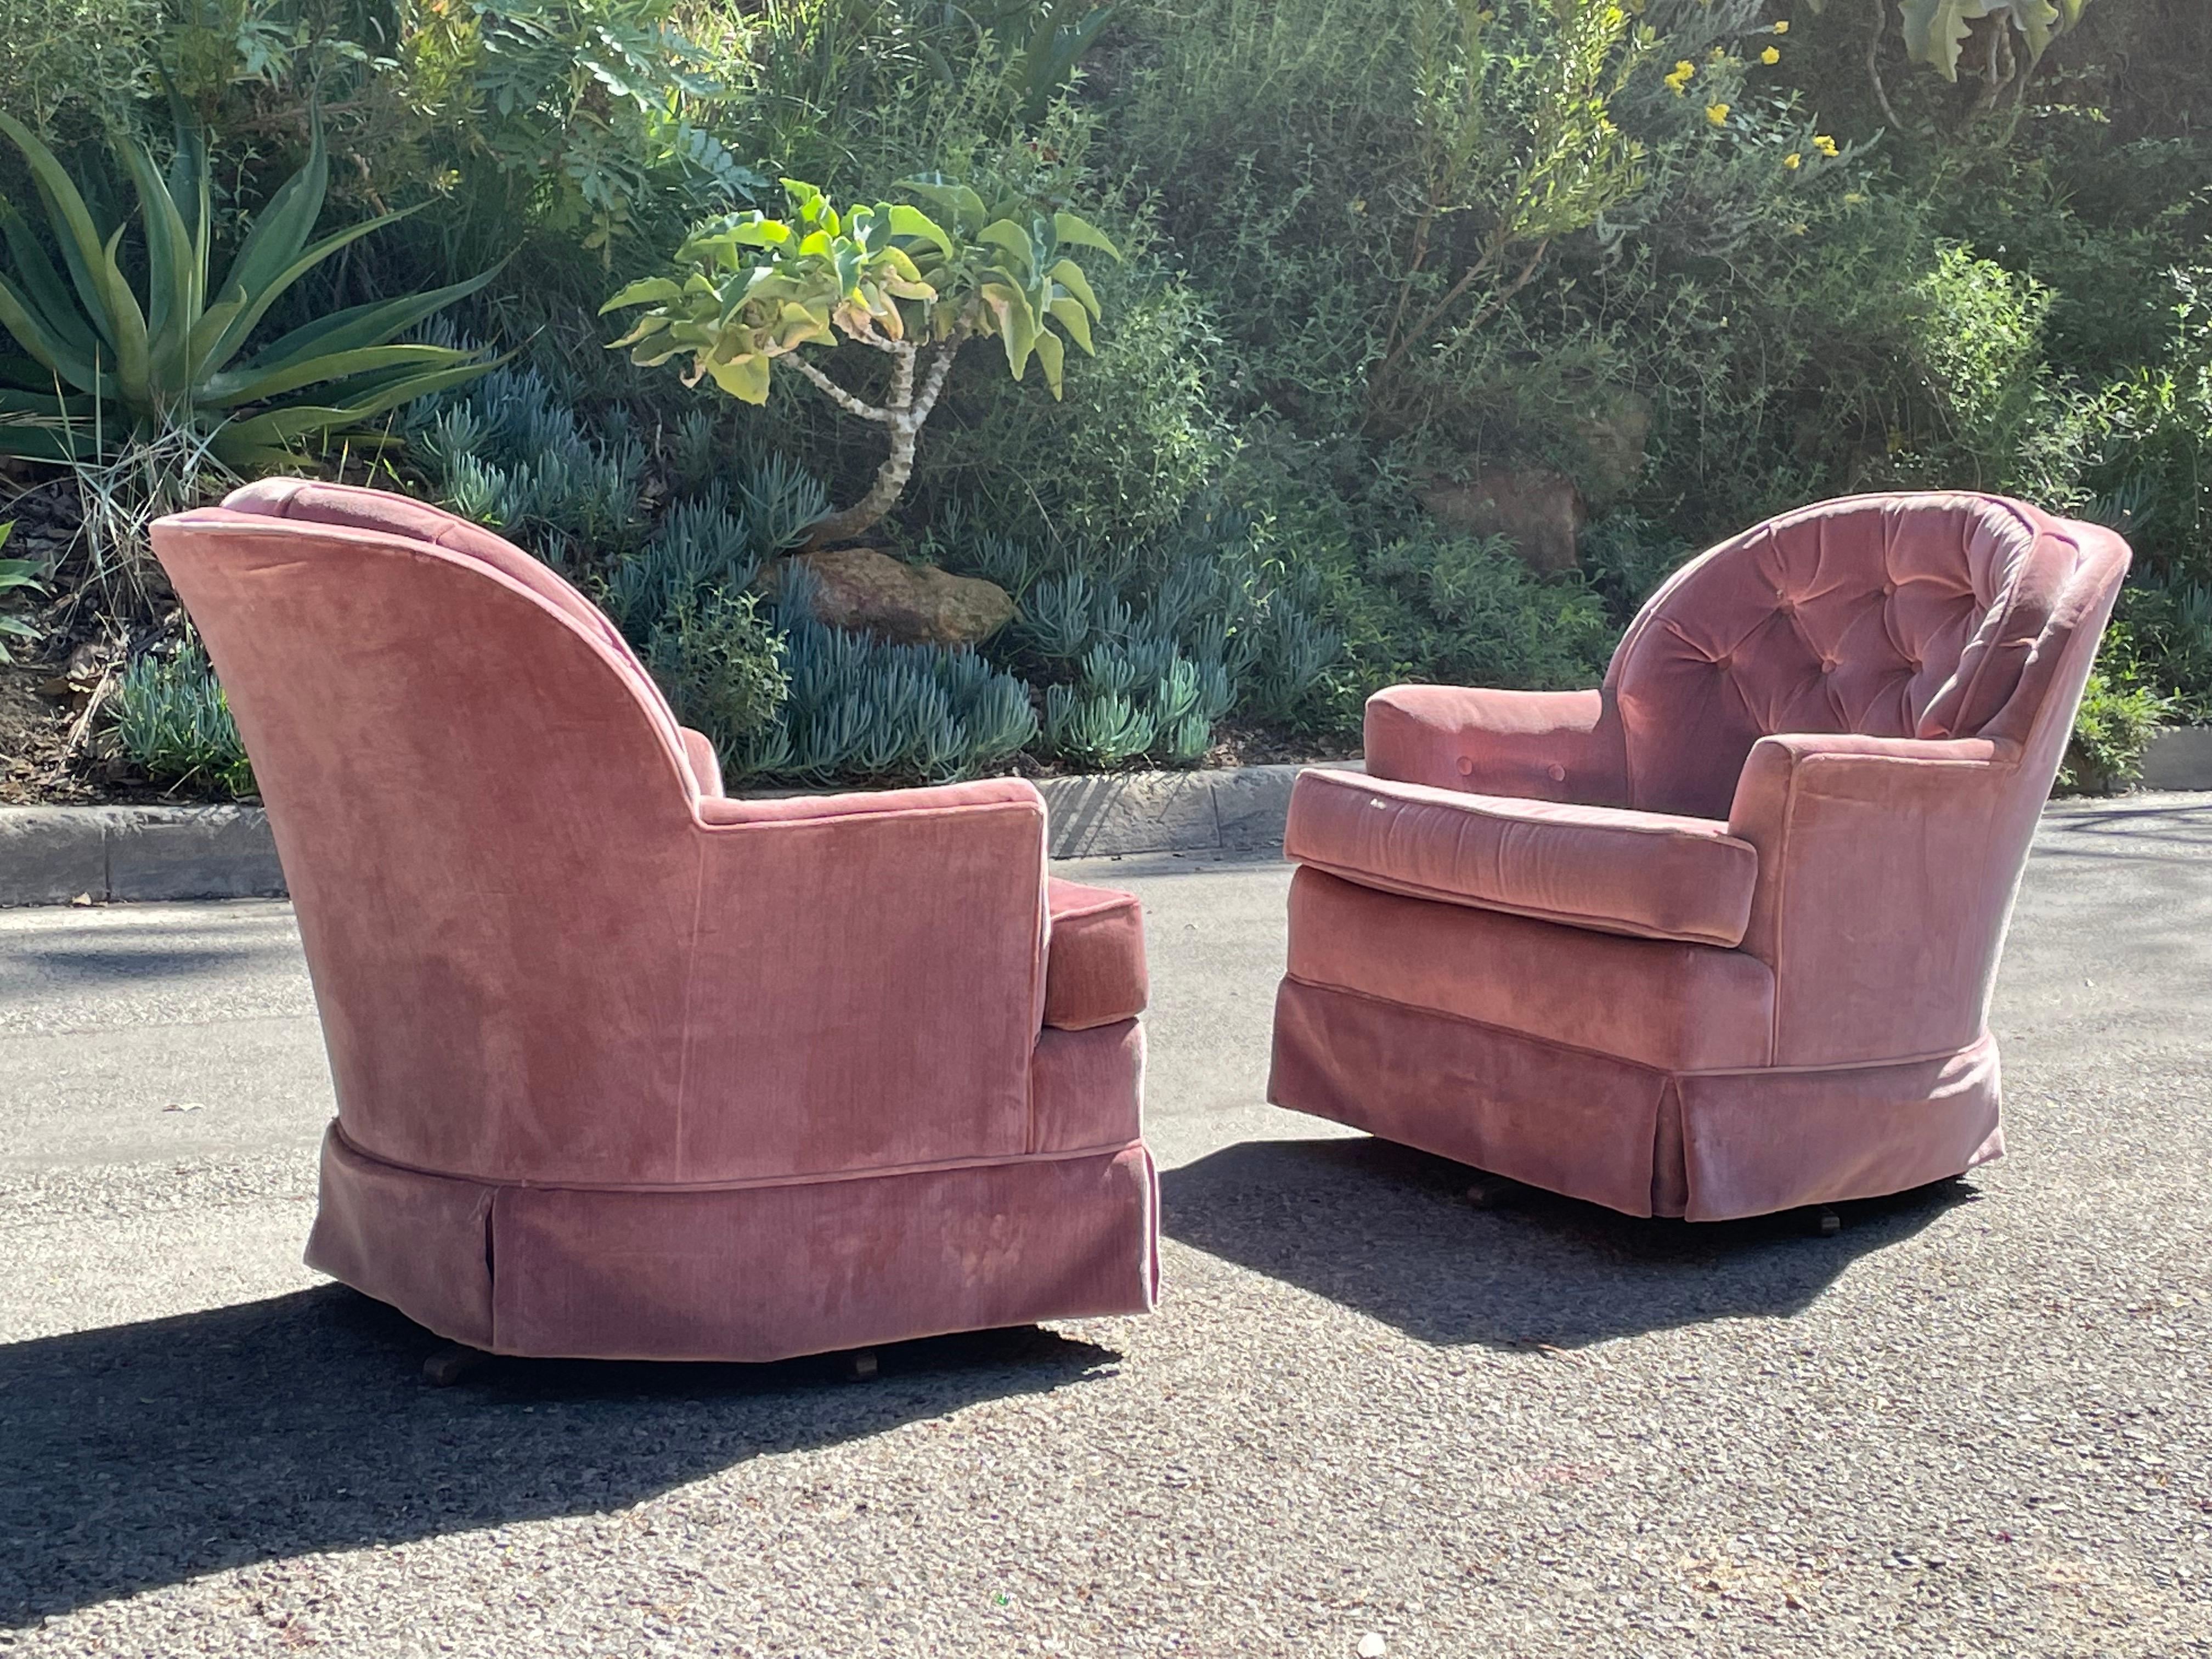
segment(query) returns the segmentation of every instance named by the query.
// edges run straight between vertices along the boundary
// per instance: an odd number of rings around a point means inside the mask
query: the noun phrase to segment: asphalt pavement
[[[1156,856],[1064,866],[1145,897],[1153,976],[1147,1128],[1163,1165],[1166,1297],[1158,1314],[888,1348],[878,1381],[851,1385],[822,1360],[763,1368],[502,1362],[453,1390],[420,1382],[427,1334],[300,1265],[330,1087],[289,908],[267,902],[0,911],[0,1651],[47,1655],[916,1656],[1121,1655],[1696,1656],[2212,1656],[2212,796],[2144,796],[2052,809],[2030,866],[1998,994],[2011,1155],[1953,1188],[1847,1206],[1844,1231],[1821,1239],[1789,1217],[1706,1226],[1629,1219],[1563,1199],[1476,1212],[1455,1166],[1270,1109],[1261,1099],[1288,871],[1276,860]]]

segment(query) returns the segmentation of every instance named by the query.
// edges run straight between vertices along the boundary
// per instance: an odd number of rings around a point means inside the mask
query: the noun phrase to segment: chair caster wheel
[[[1472,1207],[1481,1210],[1492,1210],[1510,1207],[1526,1196],[1529,1189],[1523,1184],[1502,1176],[1483,1174],[1470,1182],[1465,1192],[1466,1200]]]
[[[840,1375],[848,1382],[863,1382],[876,1380],[879,1373],[878,1354],[872,1350],[858,1350],[842,1356],[839,1366]]]
[[[1814,1206],[1808,1212],[1808,1229],[1814,1236],[1824,1237],[1835,1237],[1842,1229],[1842,1218],[1832,1206],[1822,1205]]]
[[[457,1343],[448,1343],[432,1352],[424,1361],[422,1373],[425,1382],[434,1387],[444,1388],[457,1384],[489,1362],[493,1356],[483,1351]]]

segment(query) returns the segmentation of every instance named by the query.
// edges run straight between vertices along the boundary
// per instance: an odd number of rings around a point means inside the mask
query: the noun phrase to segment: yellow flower
[[[1718,46],[1715,46],[1708,52],[1707,59],[1709,63],[1717,64],[1725,60],[1727,56],[1725,50]]]
[[[1771,66],[1779,63],[1780,54],[1777,48],[1770,46],[1760,52],[1760,63]]]
[[[1716,102],[1708,105],[1705,112],[1706,118],[1710,123],[1717,127],[1725,125],[1730,112],[1730,106],[1724,102]]]
[[[1672,71],[1664,77],[1664,84],[1679,97],[1686,95],[1687,83],[1696,75],[1696,66],[1686,59],[1678,62]]]
[[[1833,137],[1825,135],[1816,135],[1813,141],[1814,148],[1825,156],[1833,158],[1838,154],[1838,147]]]
[[[1783,165],[1786,169],[1793,171],[1797,170],[1802,167],[1802,158],[1801,153],[1792,152],[1784,156]]]
[[[1778,35],[1788,34],[1790,26],[1789,20],[1780,20],[1772,24],[1772,33]]]

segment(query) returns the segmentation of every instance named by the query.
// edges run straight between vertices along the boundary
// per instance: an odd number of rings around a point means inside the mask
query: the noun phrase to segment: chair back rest
[[[2033,710],[2012,708],[2031,661],[2081,562],[2081,530],[2019,501],[1978,494],[1927,492],[1844,498],[1783,514],[1709,550],[1676,573],[1647,603],[1615,653],[1606,679],[1624,730],[1633,806],[1724,818],[1745,759],[1759,738],[1784,732],[1936,738],[1988,735],[2007,713],[2024,731]],[[2035,701],[2050,688],[2046,675],[2036,679]]]
[[[621,1143],[660,1133],[653,1112],[567,1115],[550,1102],[673,1099],[676,1057],[659,1041],[659,1010],[679,1010],[696,885],[693,777],[667,703],[607,620],[557,574],[491,533],[431,507],[377,492],[280,479],[249,486],[220,507],[171,516],[153,527],[154,548],[204,641],[253,765],[293,897],[321,1012],[345,1133],[367,1152],[416,1167],[486,1174],[530,1169],[534,1140],[626,1162]]]

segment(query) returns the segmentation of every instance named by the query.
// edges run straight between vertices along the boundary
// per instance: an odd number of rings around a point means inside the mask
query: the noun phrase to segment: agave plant
[[[37,568],[32,560],[0,557],[0,596],[16,589],[39,591],[41,586],[34,575]],[[9,664],[13,659],[6,641],[10,638],[27,641],[39,637],[39,629],[27,620],[14,616],[0,615],[0,664]],[[13,521],[0,523],[0,547],[4,545],[13,529]]]
[[[910,474],[919,432],[939,399],[957,352],[971,336],[999,338],[1011,374],[1018,381],[1034,358],[1053,397],[1060,397],[1066,342],[1088,354],[1099,304],[1081,268],[1062,248],[1086,246],[1120,258],[1110,240],[1073,213],[1043,213],[1016,198],[988,205],[970,186],[933,174],[906,181],[903,189],[939,210],[942,222],[910,204],[853,204],[841,214],[814,185],[785,179],[791,212],[783,219],[753,211],[714,221],[691,234],[675,255],[682,276],[633,282],[607,301],[601,312],[646,307],[630,331],[612,343],[647,367],[688,355],[687,385],[708,378],[738,399],[759,404],[768,397],[772,364],[783,359],[846,412],[886,427],[890,451],[862,500],[813,526],[815,544],[859,535],[895,505]],[[878,403],[861,398],[802,354],[806,348],[836,344],[841,335],[892,359],[889,392]]]
[[[404,216],[390,213],[311,240],[325,199],[328,162],[318,132],[307,163],[270,198],[220,279],[212,275],[209,172],[204,142],[196,132],[179,131],[175,161],[165,177],[143,144],[125,140],[117,149],[137,193],[144,250],[143,293],[135,289],[122,247],[126,225],[104,224],[52,153],[20,121],[0,112],[0,130],[27,161],[61,265],[18,211],[0,204],[9,272],[0,277],[0,324],[30,360],[0,358],[0,453],[58,461],[94,460],[126,440],[180,428],[203,435],[215,459],[242,473],[285,465],[301,440],[345,436],[375,444],[363,424],[410,401],[467,380],[492,366],[477,354],[396,338],[447,304],[478,289],[492,273],[435,290],[349,307],[293,330],[241,356],[270,307],[305,275],[338,250]]]

